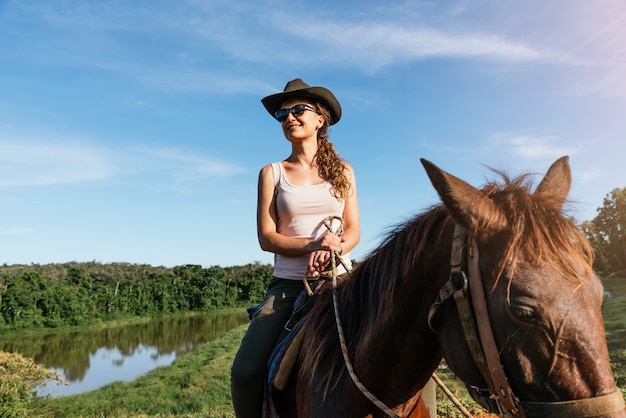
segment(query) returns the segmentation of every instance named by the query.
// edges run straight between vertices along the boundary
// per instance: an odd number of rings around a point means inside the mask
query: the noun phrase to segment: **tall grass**
[[[608,293],[603,302],[603,312],[605,323],[606,338],[613,372],[618,386],[621,390],[623,396],[626,396],[626,315],[623,314],[626,310],[626,277],[617,277],[613,276],[603,281],[604,289]]]
[[[230,365],[247,326],[243,326],[229,332],[220,338],[201,346],[193,352],[179,358],[170,366],[158,368],[147,375],[131,382],[114,383],[96,391],[61,398],[36,400],[33,404],[32,417],[128,417],[139,418],[143,417],[234,418],[230,394]],[[612,278],[604,281],[605,289],[613,296],[605,298],[603,309],[607,339],[613,369],[619,388],[626,394],[626,318],[623,314],[626,303],[626,278]],[[462,383],[447,369],[443,367],[436,372],[445,384],[472,414],[480,414],[482,410],[468,395]],[[463,417],[442,391],[437,390],[439,417]]]

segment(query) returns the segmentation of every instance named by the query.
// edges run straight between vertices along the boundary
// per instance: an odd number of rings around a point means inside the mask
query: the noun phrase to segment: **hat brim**
[[[265,108],[272,117],[274,117],[275,112],[280,109],[283,102],[289,99],[305,99],[322,105],[330,112],[331,116],[330,125],[333,125],[340,120],[342,112],[341,107],[338,101],[330,90],[323,87],[308,87],[306,88],[277,93],[267,96],[261,100]]]

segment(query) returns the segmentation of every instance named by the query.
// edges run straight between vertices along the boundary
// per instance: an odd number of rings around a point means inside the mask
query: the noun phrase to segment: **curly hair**
[[[329,131],[331,116],[329,111],[317,102],[315,106],[317,110],[324,118],[324,123],[317,132],[318,148],[315,158],[320,177],[329,182],[333,187],[333,192],[336,198],[347,200],[350,195],[351,184],[345,173],[345,163],[340,154],[336,151],[334,146],[329,140]]]

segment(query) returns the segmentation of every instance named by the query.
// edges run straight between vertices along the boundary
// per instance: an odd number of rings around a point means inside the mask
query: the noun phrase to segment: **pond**
[[[239,312],[226,312],[197,315],[172,316],[154,319],[146,322],[102,328],[87,328],[77,330],[15,336],[3,336],[0,340],[0,351],[20,353],[25,357],[32,358],[38,364],[58,372],[71,386],[59,385],[55,383],[41,387],[38,391],[40,395],[63,396],[94,390],[117,381],[130,381],[158,367],[169,365],[179,356],[193,351],[197,346],[215,339],[230,330],[248,322],[247,313],[243,310]]]

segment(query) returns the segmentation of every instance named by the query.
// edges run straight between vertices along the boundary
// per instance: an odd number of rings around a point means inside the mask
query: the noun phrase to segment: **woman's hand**
[[[311,276],[316,277],[320,275],[318,273],[326,269],[331,260],[331,252],[340,250],[342,241],[341,237],[333,233],[327,232],[314,242],[314,246],[318,249],[310,253],[308,264],[308,271]]]
[[[318,277],[321,271],[325,270],[330,262],[331,252],[327,250],[318,250],[310,254],[308,265],[308,274],[313,277]]]

